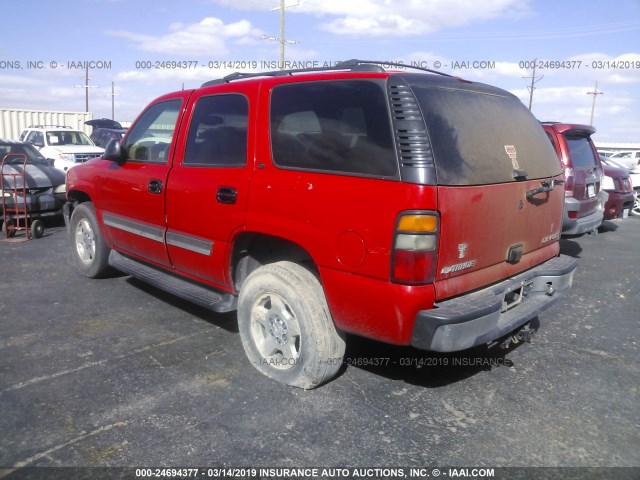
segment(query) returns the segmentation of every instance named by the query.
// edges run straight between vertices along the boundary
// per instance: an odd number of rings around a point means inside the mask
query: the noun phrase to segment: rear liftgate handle
[[[533,189],[526,192],[526,199],[530,199],[539,194],[540,193],[552,191],[556,185],[564,183],[564,181],[559,179],[550,179],[541,181],[541,187],[539,188]]]

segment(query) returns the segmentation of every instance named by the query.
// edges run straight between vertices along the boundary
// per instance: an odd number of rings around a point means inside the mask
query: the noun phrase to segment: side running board
[[[201,286],[189,281],[152,267],[123,255],[112,249],[109,258],[109,264],[114,268],[141,280],[151,285],[191,302],[220,313],[232,311],[237,308],[237,297],[231,294],[220,292]]]

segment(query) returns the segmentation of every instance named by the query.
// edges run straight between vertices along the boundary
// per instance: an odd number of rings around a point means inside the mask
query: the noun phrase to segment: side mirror
[[[116,162],[117,163],[121,163],[125,160],[121,146],[119,141],[113,138],[107,145],[104,152],[102,156],[103,159]]]

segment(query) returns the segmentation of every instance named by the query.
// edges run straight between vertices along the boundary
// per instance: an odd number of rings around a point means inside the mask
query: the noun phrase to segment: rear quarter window
[[[561,173],[560,163],[547,137],[538,121],[516,97],[414,84],[412,86],[426,122],[436,167],[437,183],[441,185],[479,185],[514,182],[516,170],[526,173],[526,179],[548,178]]]
[[[330,81],[289,84],[277,86],[272,90],[270,112],[272,153],[274,162],[278,167],[335,173],[398,178],[398,168],[384,87],[375,82],[357,80],[353,81]]]

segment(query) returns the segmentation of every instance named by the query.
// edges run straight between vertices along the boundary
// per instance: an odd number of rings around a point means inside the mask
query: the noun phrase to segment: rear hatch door
[[[569,158],[565,159],[566,166],[573,169],[574,178],[573,197],[580,202],[580,207],[578,211],[578,218],[591,214],[597,210],[599,202],[598,194],[600,189],[600,176],[599,171],[601,167],[597,155],[590,138],[590,132],[579,130],[569,130],[562,133],[563,140],[565,143]]]
[[[505,91],[484,85],[459,82],[457,86],[438,86],[415,83],[411,85],[424,117],[431,145],[436,171],[440,220],[436,286],[437,295],[440,300],[497,282],[535,265],[557,254],[557,243],[560,233],[564,194],[560,163],[540,124],[522,104],[518,98]]]

